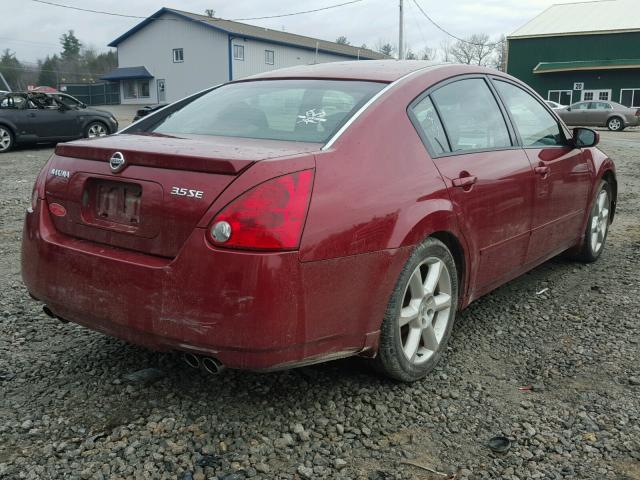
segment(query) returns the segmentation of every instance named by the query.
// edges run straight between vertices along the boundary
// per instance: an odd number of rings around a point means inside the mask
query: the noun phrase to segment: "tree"
[[[416,54],[409,48],[408,48],[404,56],[405,59],[408,60],[417,60],[418,58],[417,54]]]
[[[436,55],[436,51],[432,48],[425,46],[421,51],[419,55],[421,60],[434,60]]]
[[[449,39],[447,39],[440,42],[440,48],[442,55],[442,60],[445,62],[451,62],[453,58],[451,51],[452,47],[451,42]]]
[[[396,51],[396,47],[392,44],[388,42],[380,41],[379,40],[376,46],[376,49],[378,52],[388,56],[393,56]]]
[[[0,57],[0,71],[9,85],[13,89],[19,89],[20,85],[20,80],[22,72],[22,65],[15,56],[15,54],[8,49],[5,49]]]
[[[506,71],[507,51],[507,42],[506,38],[504,34],[502,34],[498,43],[495,44],[495,52],[496,52],[494,65],[496,69],[502,71]]]
[[[45,86],[50,86],[58,89],[58,80],[59,60],[58,56],[54,54],[53,56],[47,56],[44,61],[39,62],[40,70],[37,81],[38,85]]]
[[[463,40],[458,40],[451,48],[451,55],[460,63],[479,65],[485,66],[490,63],[491,56],[494,52],[495,44],[490,43],[488,34],[483,33],[481,34],[474,34]]]
[[[346,36],[341,36],[336,39],[335,43],[343,45],[350,45],[350,43],[347,38]]]
[[[60,42],[63,49],[61,53],[61,58],[66,61],[73,61],[78,60],[82,44],[79,40],[75,35],[73,30],[69,30],[68,33],[62,34],[60,38]]]
[[[215,10],[213,9],[205,9],[205,14],[207,17],[214,18],[215,16]]]

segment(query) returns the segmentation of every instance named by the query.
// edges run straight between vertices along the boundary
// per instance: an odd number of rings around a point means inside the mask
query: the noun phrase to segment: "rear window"
[[[229,84],[216,89],[198,98],[161,120],[150,131],[166,134],[191,134],[324,143],[364,104],[385,86],[381,83],[356,81],[310,80],[269,80]]]

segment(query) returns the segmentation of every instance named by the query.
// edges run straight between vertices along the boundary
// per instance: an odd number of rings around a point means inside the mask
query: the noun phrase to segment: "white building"
[[[121,104],[148,104],[172,102],[210,86],[270,70],[297,65],[349,60],[362,60],[388,58],[384,55],[370,50],[289,33],[167,8],[163,8],[110,43],[110,47],[117,47],[119,67],[102,78],[106,80],[120,82]]]

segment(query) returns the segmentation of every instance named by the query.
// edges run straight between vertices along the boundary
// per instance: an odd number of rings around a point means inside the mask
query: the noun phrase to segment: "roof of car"
[[[363,60],[356,61],[333,62],[311,65],[296,66],[258,74],[244,79],[243,81],[249,80],[275,78],[324,78],[354,80],[364,80],[384,82],[392,82],[414,71],[432,69],[455,65],[437,62],[414,60]]]

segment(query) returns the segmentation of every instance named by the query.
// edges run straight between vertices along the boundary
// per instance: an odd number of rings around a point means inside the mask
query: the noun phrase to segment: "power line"
[[[332,5],[325,7],[309,10],[291,13],[285,14],[268,16],[247,18],[241,18],[231,19],[234,21],[239,21],[256,20],[278,18],[292,16],[323,11],[364,1],[365,0],[354,0],[346,2]]]
[[[365,0],[352,0],[350,1],[310,10],[274,15],[258,17],[253,17],[230,19],[234,21],[240,21],[255,20],[279,18],[299,15],[317,12],[357,3]],[[45,0],[32,0],[33,2],[74,10],[86,12],[127,18],[140,19],[146,19],[150,17],[124,14],[99,10],[88,9],[54,2]],[[169,20],[174,21],[179,19],[171,18],[155,18],[152,20]]]
[[[499,41],[491,43],[482,44],[482,43],[471,42],[455,35],[451,33],[445,29],[432,19],[423,9],[417,1],[418,0],[413,0],[413,2],[417,7],[426,19],[438,29],[442,32],[451,37],[459,41],[470,45],[486,47],[492,47],[504,43],[504,40]]]

